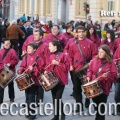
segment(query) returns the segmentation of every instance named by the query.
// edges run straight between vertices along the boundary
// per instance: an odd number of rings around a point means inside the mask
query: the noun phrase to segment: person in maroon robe
[[[65,53],[62,52],[62,47],[59,41],[53,40],[55,41],[51,41],[49,44],[49,49],[51,53],[52,53],[50,57],[48,66],[50,67],[47,67],[45,73],[53,71],[57,77],[59,81],[59,82],[52,90],[51,88],[53,102],[54,108],[54,109],[56,112],[57,113],[52,120],[59,120],[59,113],[60,115],[59,111],[60,107],[59,109],[60,102],[59,101],[61,100],[61,111],[62,115],[61,116],[61,120],[65,120],[65,115],[63,110],[63,106],[62,97],[64,90],[66,84],[67,86],[68,82],[68,72],[70,68],[69,64],[68,57]],[[55,104],[55,100],[57,100],[57,108],[54,106],[56,106]]]
[[[10,47],[11,44],[9,39],[5,38],[4,37],[2,41],[3,47],[3,49],[0,49],[0,54],[2,57],[3,63],[7,65],[11,70],[15,72],[15,67],[18,63],[19,62],[17,54],[15,50],[11,48]],[[10,102],[14,102],[15,95],[14,88],[14,83],[12,80],[8,85],[8,90]],[[0,93],[0,103],[2,103],[4,98],[4,89],[2,89]]]
[[[118,71],[118,79],[115,83],[115,97],[114,97],[116,104],[120,103],[120,46],[119,46],[116,51],[113,57],[113,60],[117,67]],[[117,105],[117,109],[116,113],[113,113],[113,115],[117,115],[115,114],[120,115],[120,105]]]
[[[114,50],[114,44],[115,38],[115,34],[113,30],[108,30],[107,32],[106,39],[105,39],[101,41],[101,45],[105,44],[108,45],[111,51],[111,52],[112,57],[115,51]]]
[[[65,37],[68,43],[69,39],[70,39],[74,37],[71,33],[72,31],[72,26],[69,24],[65,26],[66,30],[66,32],[62,34],[65,36]]]
[[[30,42],[34,42],[34,33],[40,30],[39,26],[35,26],[33,29],[33,35],[30,35],[25,41],[22,47],[22,56],[25,55],[25,54],[27,50],[27,46]]]
[[[90,40],[84,37],[84,30],[85,30],[83,26],[80,26],[76,28],[77,33],[78,35],[78,39],[75,41],[73,43],[70,47],[69,52],[70,66],[70,70],[73,71],[74,71],[74,85],[75,97],[76,103],[82,104],[81,105],[81,110],[79,105],[77,105],[77,107],[75,111],[75,112],[79,112],[83,111],[82,95],[82,91],[81,87],[83,79],[83,76],[81,72],[80,73],[82,77],[78,76],[76,72],[78,71],[85,65],[97,54],[97,50],[95,44]],[[89,105],[89,100],[87,101],[88,105],[86,107],[90,106]],[[81,52],[79,48],[79,46],[81,48]]]
[[[97,48],[100,46],[101,42],[100,38],[99,37],[96,32],[96,30],[94,26],[92,26],[88,28],[86,35],[86,37],[92,41],[93,41]]]
[[[98,79],[96,78],[100,78],[98,80],[100,83],[103,90],[103,93],[98,96],[97,96],[93,98],[92,99],[95,104],[96,104],[95,106],[96,116],[95,120],[105,120],[105,115],[101,115],[100,113],[105,113],[105,107],[106,106],[102,105],[101,104],[100,111],[98,111],[98,108],[101,103],[103,104],[104,103],[106,104],[108,96],[109,96],[110,90],[113,82],[116,82],[117,78],[117,69],[113,61],[112,62],[112,58],[110,52],[110,48],[106,45],[102,45],[101,47],[100,45],[99,51],[97,57],[92,60],[87,71],[87,75],[86,78],[89,82]]]
[[[31,107],[29,106],[32,104],[32,107],[33,108],[35,108],[35,105],[33,105],[32,103],[34,103],[34,104],[36,103],[36,96],[38,91],[39,81],[38,83],[38,78],[41,73],[43,73],[44,62],[42,58],[41,57],[36,55],[35,52],[37,48],[37,44],[33,42],[32,42],[28,44],[27,48],[27,52],[26,56],[23,59],[21,65],[20,63],[20,67],[17,72],[18,74],[22,74],[25,70],[25,72],[31,74],[31,76],[34,81],[34,85],[33,85],[25,90],[26,96],[28,96],[27,99],[26,103],[27,103],[28,114],[26,116],[27,118],[32,119],[32,120],[36,118],[35,111],[31,109]],[[32,64],[37,63],[34,65]]]
[[[63,34],[59,32],[61,31],[58,29],[60,29],[58,25],[53,25],[52,28],[51,33],[50,33],[44,37],[43,42],[47,43],[48,45],[50,41],[51,43],[52,40],[56,40],[60,41],[60,42],[63,47],[64,48],[67,42],[67,41]]]
[[[114,42],[114,50],[115,52],[120,45],[120,38],[117,38]]]

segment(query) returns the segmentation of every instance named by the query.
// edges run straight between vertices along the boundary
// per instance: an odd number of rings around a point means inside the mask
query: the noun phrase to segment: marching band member
[[[90,61],[92,58],[93,57],[97,54],[97,52],[95,44],[90,40],[84,37],[84,27],[82,26],[78,26],[76,29],[78,36],[77,42],[76,40],[72,45],[71,45],[69,50],[70,64],[70,70],[75,72],[73,73],[75,74],[73,80],[74,78],[74,85],[75,97],[76,103],[82,104],[80,105],[82,106],[81,110],[80,109],[79,105],[77,105],[77,107],[75,111],[76,112],[81,112],[82,109],[83,112],[82,94],[82,91],[81,86],[83,79],[81,79],[77,76],[76,71],[80,70],[86,63],[90,62]],[[79,48],[79,46],[81,48],[81,52]]]
[[[86,35],[86,37],[92,41],[93,41],[97,48],[100,46],[101,41],[99,37],[96,32],[96,30],[94,26],[92,26],[88,28]]]
[[[41,31],[37,31],[39,32],[35,32],[34,35],[34,41],[38,46],[36,52],[36,54],[42,58],[44,61],[46,66],[46,64],[47,64],[49,60],[50,52],[48,48],[48,45],[46,43],[42,42],[43,34],[43,32]],[[40,101],[41,100],[43,102],[44,95],[44,91],[41,85],[40,85],[38,89],[38,93],[36,101],[38,104]],[[39,107],[39,104],[38,105]]]
[[[74,37],[71,33],[72,31],[72,26],[69,24],[65,26],[66,30],[66,32],[62,34],[65,36],[65,37],[68,43],[69,39],[70,39]]]
[[[35,52],[37,48],[37,44],[32,42],[28,44],[27,49],[27,54],[23,59],[19,69],[17,72],[18,74],[22,74],[25,70],[26,74],[27,72],[30,73],[31,74],[33,79],[35,83],[35,84],[30,87],[27,89],[25,91],[27,98],[27,102],[26,100],[28,107],[28,113],[29,111],[28,115],[25,116],[31,120],[35,119],[36,115],[31,115],[34,114],[34,110],[31,109],[30,106],[31,103],[36,103],[35,99],[38,91],[38,88],[39,84],[38,79],[39,73],[42,73],[43,71],[44,63],[43,59],[35,54]],[[36,108],[34,107],[36,106],[32,105],[33,108]],[[30,110],[31,112],[33,114],[30,114]],[[37,63],[34,65],[32,64]],[[27,68],[27,71],[26,70]]]
[[[120,37],[118,38],[114,41],[114,51],[118,50],[117,49],[120,45]]]
[[[67,42],[67,41],[63,34],[61,32],[60,34],[60,29],[58,25],[53,25],[52,28],[51,33],[50,33],[44,37],[43,42],[47,43],[48,45],[50,41],[51,42],[53,40],[59,40],[63,48],[64,48]]]
[[[51,55],[49,61],[49,66],[51,63],[51,66],[47,67],[46,71],[44,72],[46,73],[52,71],[53,71],[59,80],[59,82],[51,91],[52,93],[53,103],[55,111],[57,111],[57,114],[54,114],[54,118],[51,120],[59,120],[59,108],[60,110],[59,105],[60,104],[59,100],[61,100],[62,96],[65,86],[66,85],[68,84],[68,75],[69,65],[68,58],[66,54],[61,52],[62,47],[59,41],[55,40],[53,42],[52,40],[49,44],[49,49],[52,54]],[[62,112],[61,120],[65,120],[65,115],[63,109],[63,102],[61,102],[61,114]],[[57,102],[57,109],[55,106],[55,99]]]
[[[11,70],[15,72],[15,67],[18,63],[19,62],[16,51],[14,49],[10,48],[11,44],[10,40],[6,38],[3,38],[2,41],[3,45],[3,49],[0,50],[0,54],[2,57],[3,63],[7,65]],[[8,86],[8,90],[10,101],[10,102],[14,102],[15,95],[14,88],[14,83],[15,82],[11,81]],[[3,101],[4,95],[4,89],[2,89],[0,93],[0,103],[4,102]]]
[[[110,48],[106,45],[102,45],[101,47],[100,45],[99,51],[97,57],[92,60],[90,64],[87,72],[87,76],[86,77],[88,81],[91,81],[96,79],[97,77],[100,82],[101,86],[103,90],[103,93],[100,95],[93,98],[92,97],[93,102],[97,105],[95,105],[95,109],[97,113],[96,112],[96,116],[95,120],[105,120],[105,115],[101,115],[100,112],[103,113],[105,112],[105,108],[104,107],[106,106],[102,105],[101,104],[100,110],[99,112],[98,108],[101,102],[102,103],[106,103],[107,101],[108,96],[110,92],[110,89],[112,85],[112,83],[116,81],[117,79],[117,70],[115,65],[112,60],[110,52]]]
[[[37,30],[37,31],[33,33],[33,38],[32,42],[35,42],[38,46],[36,50],[36,54],[39,56],[45,61],[45,66],[49,60],[50,53],[48,48],[48,44],[47,44],[43,42],[42,43],[43,36],[43,32],[41,30]],[[36,100],[38,100],[35,102],[39,103],[40,100],[43,101],[44,95],[44,91],[42,87],[41,88],[41,84],[38,89],[38,95]],[[31,40],[29,42],[29,38],[27,41],[26,39],[26,42],[23,47],[26,52],[25,46],[29,44]]]
[[[74,43],[77,38],[77,33],[75,28],[73,31],[73,36],[75,37],[68,40],[66,45],[64,49],[64,51],[65,53],[69,53],[70,46]],[[74,73],[73,72],[75,71],[70,71],[71,78],[73,85],[74,83],[74,75],[73,77]],[[73,92],[69,95],[72,96],[74,97],[74,84],[73,87]],[[68,55],[69,55],[70,54],[68,54]]]
[[[39,26],[35,26],[33,29],[33,35],[31,35],[27,38],[23,44],[22,49],[22,55],[26,54],[27,49],[27,45],[31,42],[34,42],[34,33],[40,30]]]
[[[118,79],[115,83],[115,99],[114,97],[116,104],[120,103],[120,77],[118,77]],[[113,59],[116,65],[118,66],[118,71],[120,75],[120,46],[119,46],[116,51],[113,57]],[[120,115],[120,105],[117,105],[117,115]],[[113,114],[114,114],[114,113],[113,112]]]
[[[113,30],[108,30],[107,32],[106,39],[102,40],[101,45],[105,44],[108,45],[111,51],[111,55],[113,55],[115,51],[114,50],[114,44],[115,38],[115,34]]]

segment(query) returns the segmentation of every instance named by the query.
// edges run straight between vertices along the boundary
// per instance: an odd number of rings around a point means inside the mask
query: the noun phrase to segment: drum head
[[[90,85],[98,82],[98,80],[94,80],[92,81],[87,83],[82,86],[89,86]]]

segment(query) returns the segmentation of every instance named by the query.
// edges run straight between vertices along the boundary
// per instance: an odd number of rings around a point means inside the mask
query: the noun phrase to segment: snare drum
[[[98,96],[103,93],[103,90],[102,90],[100,82],[97,80],[93,80],[95,81],[92,81],[84,85],[82,85],[82,88],[87,98],[93,98],[97,96]]]
[[[15,79],[18,87],[20,90],[20,91],[25,90],[30,87],[34,84],[34,80],[32,79],[31,75],[27,73],[24,73],[20,75]]]
[[[88,65],[89,67],[89,63],[87,63],[87,64],[82,67],[82,68],[77,71],[75,71],[76,74],[80,80],[81,80],[82,84],[86,84],[88,82],[83,78],[86,76]]]
[[[42,86],[45,91],[48,91],[55,87],[58,83],[60,81],[58,79],[53,72],[48,72],[48,73],[40,75],[39,80],[40,85]]]
[[[15,72],[12,71],[12,69],[11,71],[7,65],[4,65],[4,67],[2,71],[0,73],[0,86],[1,88],[5,88],[10,82],[14,80],[15,76],[16,78]]]

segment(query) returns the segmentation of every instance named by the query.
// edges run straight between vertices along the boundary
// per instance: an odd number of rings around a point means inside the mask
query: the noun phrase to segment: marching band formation
[[[25,101],[28,105],[29,114],[25,116],[31,120],[35,119],[36,115],[32,115],[35,111],[30,108],[30,103],[39,103],[39,99],[43,101],[44,91],[52,90],[51,91],[53,102],[54,107],[55,105],[55,100],[57,100],[57,112],[52,120],[59,120],[59,101],[62,97],[64,91],[65,85],[68,85],[68,72],[70,72],[71,79],[73,84],[73,95],[76,101],[76,103],[80,103],[82,106],[82,110],[78,105],[75,110],[76,113],[84,111],[84,108],[82,99],[83,97],[82,92],[84,92],[86,97],[85,102],[85,107],[88,108],[90,104],[90,99],[98,105],[94,109],[97,111],[95,120],[105,120],[105,115],[99,114],[98,107],[101,103],[106,103],[113,83],[115,83],[115,102],[118,103],[120,102],[120,42],[120,38],[115,39],[115,35],[113,30],[108,30],[107,35],[105,39],[101,41],[96,33],[96,29],[92,26],[87,30],[85,36],[85,29],[83,26],[79,26],[74,29],[73,34],[71,34],[72,26],[69,24],[66,25],[66,33],[59,33],[59,25],[53,25],[50,33],[43,37],[43,32],[38,26],[34,26],[32,35],[28,36],[21,46],[22,54],[22,61],[17,71],[16,72],[15,68],[19,61],[18,56],[18,50],[15,33],[21,34],[22,38],[25,38],[25,33],[20,29],[15,29],[16,24],[13,24],[7,28],[6,34],[7,38],[2,39],[2,43],[3,47],[0,51],[0,104],[3,103],[4,94],[4,90],[7,85],[8,87],[9,97],[11,102],[14,102],[15,97],[14,90],[14,81],[16,82],[20,91],[25,90]],[[61,120],[65,120],[65,115],[63,109],[63,101],[61,107]],[[105,109],[103,105],[101,108],[101,113],[104,113]],[[120,114],[120,106],[117,106],[117,113]],[[35,108],[34,104],[32,107]],[[15,32],[10,32],[13,30]]]

